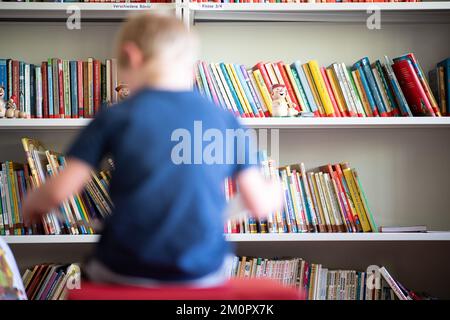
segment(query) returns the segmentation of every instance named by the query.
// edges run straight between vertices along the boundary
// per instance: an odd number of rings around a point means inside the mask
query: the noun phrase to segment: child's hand
[[[32,191],[30,191],[23,200],[21,209],[23,220],[25,227],[31,227],[31,225],[38,221],[43,214],[45,214],[45,212],[38,212],[40,211],[36,209],[42,206],[37,202],[41,201],[36,196],[36,192]]]

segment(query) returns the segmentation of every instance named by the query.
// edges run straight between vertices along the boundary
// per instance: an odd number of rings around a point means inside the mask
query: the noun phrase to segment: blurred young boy
[[[228,164],[180,163],[173,161],[172,153],[178,141],[172,141],[173,134],[178,129],[187,130],[194,141],[194,122],[201,124],[203,130],[213,129],[225,136],[226,129],[239,129],[240,125],[234,117],[206,100],[190,89],[196,52],[196,38],[186,30],[182,23],[174,18],[154,15],[141,15],[130,19],[123,26],[118,39],[118,63],[122,80],[129,85],[131,95],[126,100],[100,113],[79,136],[67,152],[67,166],[60,174],[47,180],[43,186],[29,193],[23,204],[23,215],[31,220],[48,212],[70,196],[80,191],[89,179],[91,170],[98,168],[105,155],[110,155],[116,163],[109,191],[115,206],[113,214],[105,222],[100,240],[92,258],[84,268],[91,281],[144,285],[178,283],[196,286],[209,286],[218,284],[225,280],[221,267],[230,248],[223,237],[223,213],[226,204],[222,188],[226,176],[235,176],[244,205],[256,216],[262,216],[281,206],[281,193],[277,185],[264,181],[257,168],[248,165],[248,154],[234,144],[232,150],[224,148],[223,152],[245,152],[247,158],[246,162]],[[198,150],[193,148],[185,151],[194,155]]]

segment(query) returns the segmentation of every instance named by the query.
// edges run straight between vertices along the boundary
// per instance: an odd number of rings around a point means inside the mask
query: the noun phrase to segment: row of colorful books
[[[39,264],[30,269],[27,269],[22,276],[22,279],[28,300],[65,300],[68,290],[66,289],[75,289],[79,285],[81,277],[80,267],[76,264],[65,265],[59,264]]]
[[[429,71],[429,81],[431,90],[436,98],[441,109],[441,112],[447,115],[450,115],[450,58],[449,58],[438,63],[435,68]]]
[[[92,178],[83,191],[71,197],[56,209],[43,217],[41,222],[26,224],[21,213],[21,204],[27,191],[42,184],[47,178],[59,172],[65,166],[65,157],[47,149],[38,141],[34,139],[23,138],[22,141],[27,157],[28,164],[22,164],[10,162],[1,163],[0,180],[0,235],[59,234],[93,234],[95,222],[100,220],[111,213],[113,205],[108,193],[110,177],[110,171],[92,172]]]
[[[227,272],[229,277],[246,278],[261,278],[272,279],[288,287],[294,287],[302,290],[308,300],[420,300],[430,298],[424,294],[420,295],[406,288],[399,282],[392,277],[385,267],[369,266],[365,272],[350,270],[331,270],[319,264],[310,263],[300,258],[277,259],[257,258],[243,256],[234,258],[228,266]]]
[[[247,214],[229,219],[225,224],[224,233],[291,233],[314,232],[377,232],[378,230],[356,170],[351,168],[347,162],[333,165],[328,164],[307,172],[304,163],[282,167],[277,169],[273,161],[265,159],[261,161],[262,172],[268,178],[280,180],[284,193],[284,209],[279,212],[273,212],[267,219],[257,219]],[[227,179],[225,183],[226,199],[232,199],[238,191],[232,179]]]
[[[272,113],[272,88],[277,85],[284,85],[287,90],[286,102],[300,111],[319,117],[339,117],[436,116],[448,113],[444,108],[440,109],[418,60],[413,54],[409,53],[392,60],[385,56],[385,62],[377,60],[372,64],[367,56],[359,60],[349,69],[344,63],[334,63],[327,67],[320,67],[316,59],[302,64],[299,60],[289,65],[281,61],[270,63],[259,62],[249,70],[243,65],[224,63],[208,63],[201,61],[197,63],[195,87],[204,95],[218,105],[240,117],[270,117]]]
[[[118,85],[117,72],[117,64],[115,59],[107,59],[104,63],[99,60],[90,58],[85,61],[72,61],[55,58],[51,58],[39,65],[32,64],[10,59],[0,59],[0,86],[4,91],[3,99],[7,100],[14,96],[17,109],[26,113],[27,117],[36,118],[91,118],[100,111],[102,107],[118,101],[118,95],[115,89]]]

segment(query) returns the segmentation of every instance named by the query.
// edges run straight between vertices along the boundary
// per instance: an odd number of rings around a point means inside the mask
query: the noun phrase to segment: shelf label
[[[201,3],[200,6],[201,9],[213,9],[217,10],[219,9],[223,9],[223,7],[222,3]]]
[[[151,3],[114,3],[116,4],[112,4],[112,9],[121,10],[138,10],[151,9]]]

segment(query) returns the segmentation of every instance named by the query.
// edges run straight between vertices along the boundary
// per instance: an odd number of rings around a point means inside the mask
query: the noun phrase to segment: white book
[[[351,98],[352,99],[357,112],[359,114],[366,116],[364,109],[360,100],[360,99],[356,93],[352,82],[349,75],[348,70],[345,64],[341,62],[342,73],[343,71],[345,81],[347,82]]]
[[[400,233],[419,232],[427,232],[427,227],[423,225],[421,226],[395,226],[389,227],[381,226],[379,231],[385,233]]]
[[[25,97],[24,100],[25,104],[24,111],[28,116],[31,116],[31,91],[30,72],[30,64],[25,64],[24,67],[24,93]]]
[[[36,65],[35,70],[35,78],[36,98],[36,116],[37,118],[41,118],[43,117],[42,100],[43,102],[42,89],[42,80],[41,67]]]
[[[232,94],[228,85],[226,81],[222,71],[219,63],[218,62],[215,66],[216,70],[222,84],[224,90],[232,108],[235,114],[239,114],[239,112],[236,104],[233,98]]]
[[[214,63],[209,64],[212,72],[213,81],[215,82],[219,92],[217,93],[221,95],[221,97],[225,104],[225,106],[228,110],[232,112],[234,111],[232,106],[229,100],[229,98],[226,92],[221,79],[217,71],[216,67]]]
[[[381,267],[379,270],[380,273],[389,285],[394,292],[397,297],[401,300],[413,300],[408,296],[406,296],[403,292],[389,273],[386,269],[385,267]]]
[[[336,63],[335,62],[332,66],[336,76],[338,82],[340,87],[343,94],[344,100],[347,107],[348,111],[354,113],[356,116],[357,112],[353,100],[350,93],[349,88],[345,80],[340,64]]]

